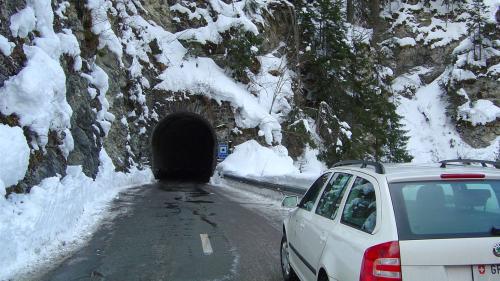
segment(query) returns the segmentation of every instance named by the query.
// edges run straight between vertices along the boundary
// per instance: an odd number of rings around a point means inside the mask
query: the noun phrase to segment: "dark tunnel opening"
[[[209,122],[199,115],[187,112],[170,114],[157,125],[153,133],[152,140],[152,144],[153,170],[156,178],[162,180],[176,180],[185,181],[208,182],[213,173],[216,163],[216,136],[214,130]]]

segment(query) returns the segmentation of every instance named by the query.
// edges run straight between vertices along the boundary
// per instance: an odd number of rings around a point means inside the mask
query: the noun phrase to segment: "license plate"
[[[500,264],[495,264],[491,265],[477,265],[473,266],[473,273],[474,281],[496,281],[500,280]]]

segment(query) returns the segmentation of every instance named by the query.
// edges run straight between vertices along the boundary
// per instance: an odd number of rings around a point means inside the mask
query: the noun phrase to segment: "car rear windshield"
[[[486,180],[482,181],[454,181],[450,182],[436,181],[391,183],[390,188],[399,236],[399,240],[407,240],[482,237],[491,236],[493,227],[500,228],[500,180]]]

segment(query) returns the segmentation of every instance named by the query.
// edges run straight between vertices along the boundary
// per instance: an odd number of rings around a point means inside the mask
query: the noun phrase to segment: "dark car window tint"
[[[325,188],[319,201],[318,206],[316,210],[316,214],[320,215],[327,218],[332,219],[334,218],[336,214],[345,190],[352,176],[348,174],[342,173],[335,173],[333,177],[329,181]]]
[[[309,211],[311,211],[318,196],[321,190],[321,189],[329,178],[331,174],[332,173],[326,173],[319,177],[308,190],[301,201],[301,202],[298,207],[305,209]]]
[[[360,177],[357,177],[354,182],[353,186],[347,199],[342,216],[342,222],[356,228],[369,233],[373,232],[376,224],[376,199],[374,185],[367,180]]]
[[[398,183],[389,184],[390,190],[393,203],[400,240],[433,239],[468,238],[492,236],[492,229],[500,227],[500,180],[466,181],[456,180],[458,181],[433,181]]]

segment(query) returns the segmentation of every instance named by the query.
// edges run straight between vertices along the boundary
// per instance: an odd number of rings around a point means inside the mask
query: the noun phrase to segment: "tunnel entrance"
[[[186,112],[172,113],[162,120],[156,127],[153,133],[152,140],[152,161],[155,178],[162,180],[172,180],[191,181],[208,182],[213,173],[216,163],[216,136],[213,128],[209,122],[204,118],[197,114]]]

